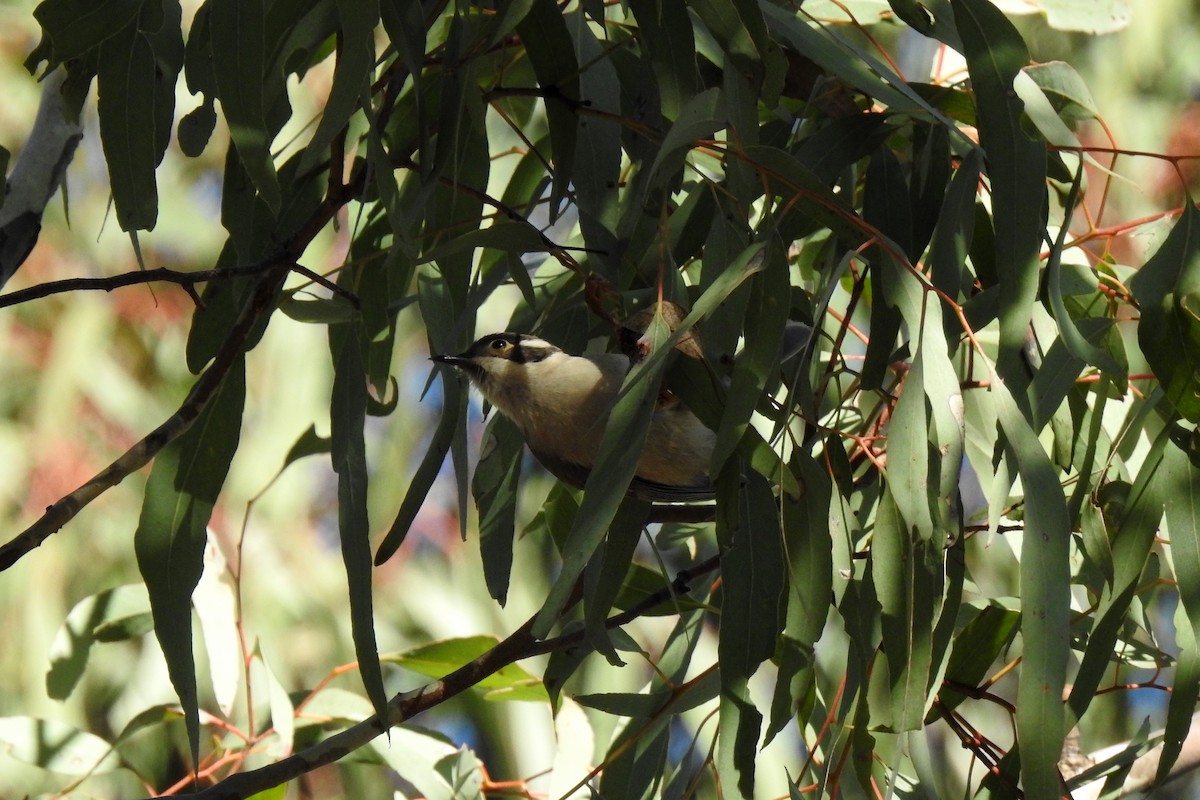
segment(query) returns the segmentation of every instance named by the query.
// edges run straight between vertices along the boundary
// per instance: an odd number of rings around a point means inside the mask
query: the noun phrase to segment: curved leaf
[[[199,716],[197,686],[192,644],[192,594],[203,572],[207,525],[239,441],[245,392],[245,364],[240,360],[231,367],[212,398],[186,432],[160,452],[151,471],[134,540],[138,566],[148,590],[156,635],[166,660],[171,681],[180,700],[194,759],[199,755]]]
[[[357,337],[347,325],[330,329],[331,348],[334,352],[334,380],[330,407],[332,465],[338,477],[338,520],[342,555],[347,575],[352,632],[359,669],[367,693],[377,714],[382,715],[387,704],[375,635],[372,593],[372,560],[370,550],[367,505],[367,470],[364,435],[367,399],[366,380]]]

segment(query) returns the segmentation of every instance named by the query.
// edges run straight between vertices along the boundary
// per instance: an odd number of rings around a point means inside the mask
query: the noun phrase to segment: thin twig
[[[57,294],[78,291],[92,291],[99,290],[108,292],[121,287],[157,282],[164,282],[187,286],[212,280],[229,279],[252,274],[260,274],[270,268],[267,262],[256,264],[187,272],[165,268],[142,270],[97,278],[73,278],[47,282],[0,296],[0,308],[6,308]]]
[[[273,259],[249,265],[236,265],[213,269],[186,272],[167,268],[160,268],[134,271],[100,278],[73,278],[47,282],[0,296],[0,309],[58,294],[79,291],[101,291],[110,292],[117,288],[156,282],[173,283],[188,288],[197,284],[217,280],[226,280],[249,275],[260,274],[275,266]],[[299,264],[291,264],[290,269],[349,301],[356,309],[361,306],[357,296],[324,277]],[[196,295],[189,291],[195,300]]]

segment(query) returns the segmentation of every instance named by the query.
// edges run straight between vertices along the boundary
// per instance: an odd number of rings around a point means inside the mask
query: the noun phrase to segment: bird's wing
[[[711,484],[693,486],[673,486],[634,477],[629,488],[629,494],[644,500],[655,502],[694,502],[714,499],[715,491]],[[576,488],[583,489],[591,470],[587,467],[559,458],[540,450],[530,447],[531,452],[546,469],[562,481]]]
[[[590,469],[579,464],[562,459],[530,446],[531,451],[535,457],[548,471],[567,484],[580,489],[584,488]]]
[[[635,477],[630,485],[629,493],[640,499],[655,502],[694,502],[714,499],[716,489],[710,484],[691,486],[676,486],[663,484]]]

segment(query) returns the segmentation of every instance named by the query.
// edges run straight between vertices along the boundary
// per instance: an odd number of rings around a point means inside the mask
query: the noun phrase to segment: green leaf
[[[968,696],[955,689],[955,685],[967,687],[977,687],[987,677],[995,661],[1011,644],[1017,634],[1020,617],[1018,612],[989,604],[979,610],[955,637],[948,666],[946,670],[946,677],[950,684],[942,688],[937,696],[948,710],[958,706]]]
[[[420,259],[421,263],[444,260],[452,256],[472,253],[476,248],[484,248],[517,254],[523,254],[533,252],[544,252],[550,249],[550,245],[544,236],[534,227],[527,222],[503,220],[484,228],[474,229],[448,240],[434,248],[427,250]]]
[[[894,72],[890,67],[838,33],[832,25],[812,26],[804,14],[797,14],[788,8],[769,3],[760,5],[771,36],[791,44],[793,48],[817,64],[824,72],[836,76],[870,97],[883,103],[891,112],[910,112],[922,117],[932,118],[957,135],[961,135],[954,124],[924,99],[916,89]]]
[[[744,0],[692,0],[689,5],[721,47],[730,62],[723,70],[728,74],[733,73],[747,80],[751,91],[756,95],[761,94],[768,107],[777,101],[787,65],[778,45],[769,38],[762,15],[757,3]]]
[[[413,785],[425,800],[474,800],[482,797],[476,784],[473,791],[451,779],[442,767],[444,760],[456,761],[460,750],[441,734],[411,726],[406,725],[393,727],[386,738],[379,737],[370,746],[403,780]],[[480,768],[476,765],[476,774]]]
[[[833,185],[846,168],[876,151],[894,131],[886,115],[878,113],[864,113],[832,121],[808,135],[794,150],[795,157],[817,177],[819,184]]]
[[[288,317],[298,322],[325,325],[348,322],[356,318],[359,313],[348,301],[339,296],[327,298],[299,299],[294,292],[288,291],[281,299],[278,305],[279,310]]]
[[[93,2],[86,0],[45,0],[38,4],[33,14],[52,43],[54,61],[59,63],[78,58],[124,30],[136,18],[144,0],[100,0]]]
[[[214,131],[217,119],[216,113],[211,101],[207,100],[199,106],[186,114],[179,122],[177,136],[181,151],[186,155],[194,158],[200,156],[204,150]]]
[[[981,144],[985,152],[991,186],[995,231],[996,266],[1000,284],[1000,350],[997,365],[1000,376],[1022,390],[1027,382],[1027,370],[1021,354],[1028,332],[1031,310],[1038,291],[1039,259],[1047,206],[1046,174],[1047,155],[1045,146],[1031,139],[1022,128],[1023,104],[1013,90],[1014,80],[1030,59],[1026,45],[1010,21],[989,0],[952,0],[955,22],[960,33],[976,99]]]
[[[947,196],[952,167],[949,133],[941,126],[931,123],[914,126],[912,149],[914,162],[908,188],[912,208],[911,238],[907,252],[910,262],[918,262],[929,244],[935,229],[941,224],[943,203]],[[957,217],[958,211],[951,211],[952,219]],[[972,148],[969,152],[978,154],[978,148]]]
[[[873,579],[882,611],[883,653],[886,657],[891,689],[891,723],[894,731],[919,730],[934,697],[926,692],[935,666],[932,646],[933,628],[940,612],[944,581],[941,542],[919,536],[905,526],[890,492],[880,499],[871,550]]]
[[[139,637],[153,628],[147,589],[142,583],[117,587],[83,598],[70,612],[56,636],[49,655],[50,666],[46,674],[46,688],[48,696],[56,700],[65,700],[73,692],[84,672],[94,643],[106,641],[119,641]]]
[[[668,130],[654,159],[647,172],[648,178],[643,185],[644,192],[671,184],[676,181],[688,155],[696,145],[696,140],[710,137],[724,124],[719,117],[718,106],[720,95],[717,89],[710,89],[689,98],[679,112],[678,117]]]
[[[791,305],[790,274],[786,254],[777,240],[770,240],[764,249],[763,270],[752,279],[750,299],[745,330],[745,346],[737,359],[713,449],[709,474],[719,474],[748,429],[751,415],[762,397],[768,381],[778,370],[779,354],[783,332]]]
[[[496,414],[484,434],[478,462],[472,480],[472,493],[479,511],[479,538],[485,578],[490,596],[503,606],[507,596],[513,557],[512,553],[519,480],[524,449],[524,439],[519,428],[505,416]]]
[[[466,417],[467,393],[459,382],[452,377],[444,383],[445,397],[440,421],[433,434],[427,451],[411,480],[409,486],[393,524],[377,548],[374,563],[379,566],[392,557],[402,544],[434,481],[437,477],[459,426],[459,420]]]
[[[574,164],[578,122],[575,107],[581,101],[579,71],[571,38],[563,14],[553,0],[533,0],[529,11],[516,27],[539,84],[545,93],[544,100],[552,150],[553,172],[553,187],[549,209],[551,223],[555,221],[572,179],[571,171]]]
[[[1184,204],[1183,213],[1158,250],[1129,282],[1141,312],[1138,328],[1138,341],[1147,361],[1162,385],[1168,400],[1182,416],[1192,421],[1200,420],[1200,304],[1194,299],[1200,296],[1200,212],[1190,200]]]
[[[718,658],[721,668],[720,732],[718,736],[718,771],[747,797],[752,792],[758,736],[763,719],[749,695],[748,683],[762,662],[774,655],[778,635],[783,628],[787,600],[785,592],[787,582],[786,561],[774,498],[769,482],[753,471],[742,477],[736,461],[729,461],[717,480],[717,535],[722,553],[721,623],[718,642]]]
[[[1058,790],[1057,760],[1066,731],[1062,698],[1069,652],[1070,588],[1070,521],[1062,488],[1050,460],[1002,381],[993,374],[992,391],[996,402],[1000,426],[1013,452],[1025,492],[1025,524],[1020,564],[1023,658],[1017,693],[1017,731],[1021,757],[1021,779],[1027,791],[1053,796]]]
[[[1086,647],[1070,692],[1069,707],[1076,719],[1081,718],[1109,668],[1111,658],[1128,619],[1129,608],[1138,589],[1163,516],[1164,481],[1160,475],[1169,431],[1164,430],[1153,442],[1132,487],[1114,481],[1098,487],[1099,511],[1111,531],[1112,575],[1109,587],[1105,591],[1093,616],[1092,629],[1088,634]]]
[[[171,681],[182,706],[193,758],[197,758],[199,743],[198,695],[192,644],[191,596],[202,574],[207,525],[239,440],[246,386],[244,361],[239,360],[230,368],[215,393],[189,428],[157,455],[146,486],[145,497],[133,542],[138,565],[148,590],[156,635],[166,660]]]
[[[766,735],[767,743],[783,728],[795,712],[795,706],[808,692],[815,680],[814,670],[810,668],[815,660],[814,646],[824,630],[832,594],[834,573],[830,522],[831,480],[825,470],[809,456],[796,455],[797,471],[801,474],[804,490],[799,497],[784,492],[780,498],[781,534],[787,545],[788,570],[787,601],[784,630],[779,639],[776,655],[779,672]]]
[[[630,569],[636,545],[640,539],[649,514],[649,503],[627,496],[622,501],[609,527],[603,543],[596,550],[584,573],[583,593],[585,629],[588,639],[615,667],[624,665],[610,640],[606,626],[607,617],[619,594]]]
[[[1065,245],[1068,227],[1064,225],[1060,229],[1056,242],[1051,250],[1047,270],[1047,292],[1053,314],[1064,343],[1072,354],[1087,363],[1094,365],[1117,380],[1127,373],[1110,354],[1088,341],[1068,312],[1064,303],[1062,254]],[[1084,164],[1081,160],[1064,206],[1064,218],[1070,219],[1076,206],[1084,170]]]
[[[1073,0],[1039,0],[1036,4],[1045,15],[1049,26],[1059,30],[1098,34],[1110,33],[1123,29],[1132,21],[1133,12],[1127,0],[1100,0],[1096,2],[1080,3]]]
[[[12,716],[0,718],[0,751],[24,763],[38,766],[63,775],[84,776],[93,772],[110,770],[117,765],[117,756],[110,744],[99,737],[55,720]]]
[[[1191,726],[1197,702],[1200,697],[1200,654],[1196,651],[1200,638],[1200,470],[1189,456],[1189,439],[1194,433],[1181,431],[1165,449],[1161,479],[1165,484],[1165,518],[1170,537],[1170,553],[1179,592],[1180,610],[1176,614],[1176,635],[1180,650],[1179,663],[1168,706],[1163,752],[1158,766],[1156,780],[1164,780],[1181,752]]]
[[[785,202],[780,210],[792,216],[776,224],[787,236],[792,233],[789,226],[795,224],[791,219],[797,219],[805,224],[818,224],[827,228],[848,246],[857,246],[868,239],[867,230],[856,212],[846,202],[842,196],[834,192],[800,161],[780,149],[764,146],[745,147],[744,157],[769,183],[770,191]]]
[[[967,256],[971,251],[971,242],[974,236],[974,215],[976,207],[976,191],[979,184],[979,171],[983,164],[983,152],[973,147],[962,160],[950,181],[929,249],[929,266],[932,283],[956,302],[970,294],[972,280],[966,269]],[[959,321],[951,314],[946,314],[944,326],[948,338],[959,329]]]
[[[1080,75],[1070,64],[1060,61],[1053,61],[1030,65],[1023,70],[1039,86],[1066,121],[1073,122],[1101,118],[1100,111],[1087,86]]]
[[[579,211],[579,225],[585,243],[592,250],[614,255],[618,249],[615,233],[620,216],[619,192],[622,156],[620,124],[615,120],[600,116],[580,114],[572,177],[575,201]],[[616,111],[621,108],[621,83],[612,60],[604,57],[606,45],[599,42],[589,25],[578,25],[571,30],[575,33],[577,56],[581,64],[589,65],[580,76],[580,92],[591,101],[593,108]],[[541,196],[539,192],[527,194],[527,198]]]
[[[264,90],[266,77],[265,0],[208,0],[210,36],[217,45],[212,48],[212,62],[218,93],[233,143],[257,191],[272,212],[278,213],[282,204],[282,194],[270,149],[273,135],[268,131]]]
[[[658,88],[662,114],[667,118],[673,120],[678,118],[685,104],[700,91],[696,60],[696,50],[691,21],[684,0],[665,0],[661,3],[650,0],[630,0],[629,6],[638,24],[638,39],[644,56],[650,63]]]
[[[372,566],[367,508],[367,470],[364,435],[367,402],[366,381],[357,338],[348,325],[330,329],[330,342],[334,357],[334,378],[330,408],[332,465],[338,477],[338,517],[342,556],[347,575],[352,633],[359,669],[367,694],[377,714],[383,715],[387,700],[383,682],[375,636],[372,594]]]
[[[754,797],[755,765],[759,735],[763,719],[750,694],[743,678],[732,685],[723,685],[718,710],[719,725],[716,754],[717,775],[722,784],[736,787],[740,797]]]
[[[399,654],[384,654],[380,660],[429,677],[440,679],[482,656],[499,644],[499,640],[490,636],[473,636],[433,642]],[[548,696],[540,680],[518,665],[509,664],[496,672],[474,683],[474,687],[485,690],[485,697],[490,700],[511,700],[545,702]]]
[[[183,44],[180,32],[180,9],[178,3],[163,2],[162,6],[167,12],[154,32],[147,33],[142,30],[147,12],[119,33],[106,39],[100,49],[97,65],[98,107],[101,135],[118,220],[123,230],[153,229],[157,216],[158,197],[154,172],[168,144],[173,122],[176,80],[183,63]],[[145,8],[158,8],[157,0],[151,0]]]
[[[209,541],[205,549],[202,575],[192,595],[192,602],[201,631],[214,698],[221,713],[227,715],[233,711],[238,696],[245,691],[246,667],[244,644],[239,633],[239,598],[232,574],[220,548],[215,541]]]
[[[329,146],[345,128],[370,86],[375,61],[374,30],[380,20],[380,0],[337,0],[341,45],[328,98],[318,126],[305,150],[299,169],[303,174],[329,158]]]

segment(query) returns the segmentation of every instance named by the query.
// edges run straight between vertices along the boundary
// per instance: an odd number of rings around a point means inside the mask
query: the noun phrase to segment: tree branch
[[[99,278],[73,278],[48,282],[0,296],[0,309],[58,294],[76,291],[103,291],[108,292],[121,287],[158,282],[171,283],[187,287],[215,280],[230,279],[253,274],[260,274],[273,267],[271,261],[248,265],[238,265],[212,269],[186,272],[167,268],[160,268],[130,272]],[[356,309],[361,306],[358,297],[320,275],[298,264],[291,264],[291,269],[352,303]]]
[[[472,687],[501,669],[523,659],[576,646],[588,646],[583,629],[540,642],[531,633],[536,614],[507,638],[485,653],[442,678],[417,689],[398,694],[389,701],[384,716],[374,715],[300,752],[258,769],[231,775],[212,786],[188,796],[197,800],[242,800],[337,761],[381,735],[390,727],[400,724]],[[719,567],[719,556],[714,557],[680,572],[671,584],[651,594],[629,609],[608,619],[605,626],[610,629],[626,624],[647,611],[687,591],[692,580]],[[571,604],[578,602],[578,593]]]
[[[177,411],[98,474],[47,508],[44,514],[24,531],[0,547],[0,572],[6,570],[64,526],[96,498],[148,463],[168,444],[186,431],[203,410],[230,368],[245,351],[246,340],[261,316],[273,310],[276,291],[296,263],[300,253],[346,203],[361,191],[366,171],[359,171],[349,182],[331,187],[327,197],[314,213],[276,253],[254,267],[263,274],[241,311],[212,363],[200,376]]]
[[[86,506],[104,492],[147,464],[168,444],[186,431],[203,410],[236,360],[243,354],[246,339],[263,311],[271,304],[277,286],[288,273],[288,263],[275,263],[266,267],[267,271],[254,290],[209,368],[202,373],[177,411],[98,474],[47,508],[43,516],[14,538],[0,547],[0,571],[4,571],[63,527]]]

